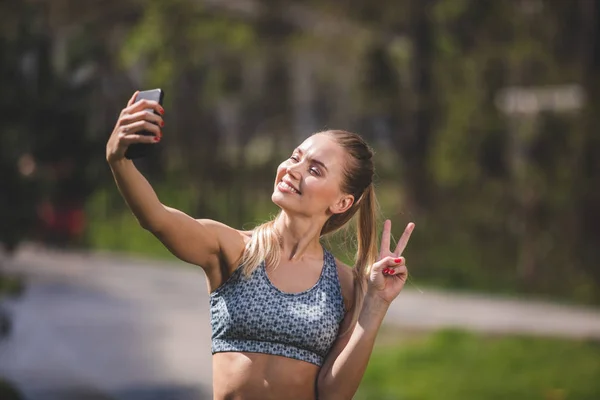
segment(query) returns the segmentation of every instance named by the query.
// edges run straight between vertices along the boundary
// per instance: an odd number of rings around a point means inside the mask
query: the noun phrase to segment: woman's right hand
[[[122,110],[112,133],[108,141],[106,148],[106,158],[109,163],[122,160],[129,145],[136,143],[143,143],[154,144],[159,142],[162,137],[162,132],[161,127],[165,126],[162,117],[164,110],[157,102],[148,100],[135,101],[139,92],[136,91],[128,103],[126,108]],[[141,131],[147,131],[153,133],[153,137],[140,134]],[[152,110],[157,111],[160,115],[155,114]]]

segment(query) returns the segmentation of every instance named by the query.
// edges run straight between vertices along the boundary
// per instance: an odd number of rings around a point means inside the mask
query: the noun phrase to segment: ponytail
[[[371,183],[364,192],[359,201],[358,221],[356,226],[357,246],[357,251],[353,270],[354,280],[354,300],[352,308],[350,329],[341,335],[345,334],[352,329],[357,321],[361,310],[366,290],[367,279],[372,265],[376,262],[378,255],[376,225],[376,220],[377,204],[374,189]]]

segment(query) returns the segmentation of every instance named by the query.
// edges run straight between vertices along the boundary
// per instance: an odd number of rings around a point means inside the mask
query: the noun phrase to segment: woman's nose
[[[297,164],[291,164],[293,165],[288,165],[286,168],[286,173],[291,176],[295,179],[300,179],[300,176],[297,168]]]

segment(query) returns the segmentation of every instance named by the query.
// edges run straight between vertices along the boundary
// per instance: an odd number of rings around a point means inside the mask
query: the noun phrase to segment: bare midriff
[[[283,399],[298,400],[315,400],[315,383],[319,370],[318,366],[310,363],[284,357],[257,353],[231,352],[213,354],[213,392],[214,400],[279,400]]]

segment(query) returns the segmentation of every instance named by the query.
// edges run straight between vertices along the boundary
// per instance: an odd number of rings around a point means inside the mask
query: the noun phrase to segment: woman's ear
[[[330,207],[330,211],[334,214],[341,214],[345,212],[349,209],[351,208],[354,203],[354,196],[350,195],[345,195],[339,199],[334,205]]]

